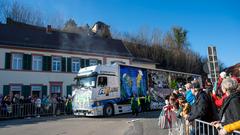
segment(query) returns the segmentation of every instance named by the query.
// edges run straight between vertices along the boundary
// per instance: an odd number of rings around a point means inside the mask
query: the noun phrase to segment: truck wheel
[[[113,115],[114,113],[113,106],[110,104],[108,104],[104,106],[104,116],[109,117]]]

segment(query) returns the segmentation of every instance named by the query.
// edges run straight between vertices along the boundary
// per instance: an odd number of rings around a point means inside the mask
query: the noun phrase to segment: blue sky
[[[240,62],[240,1],[236,0],[181,0],[17,0],[20,2],[35,9],[39,9],[44,15],[50,16],[53,14],[59,14],[63,19],[73,18],[79,24],[85,24],[87,23],[91,25],[98,21],[102,21],[110,25],[112,29],[117,31],[135,33],[142,27],[146,27],[150,29],[158,28],[163,32],[167,32],[172,26],[183,26],[188,32],[188,40],[190,43],[193,50],[200,53],[203,57],[207,55],[207,45],[216,45],[219,58],[227,67]]]

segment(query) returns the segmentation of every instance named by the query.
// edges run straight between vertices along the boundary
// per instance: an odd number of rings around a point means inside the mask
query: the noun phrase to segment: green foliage
[[[170,88],[173,89],[177,89],[177,81],[176,80],[172,80],[170,83]]]

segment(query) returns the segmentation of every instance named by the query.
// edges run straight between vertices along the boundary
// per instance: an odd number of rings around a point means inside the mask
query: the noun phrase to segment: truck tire
[[[105,117],[109,117],[113,115],[114,113],[113,105],[111,104],[106,104],[104,107],[103,111],[105,112],[103,112]]]

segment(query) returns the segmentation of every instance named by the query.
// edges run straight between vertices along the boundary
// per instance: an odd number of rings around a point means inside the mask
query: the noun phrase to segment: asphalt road
[[[167,130],[160,130],[157,125],[158,118],[159,112],[149,112],[145,113],[141,113],[138,117],[135,117],[130,114],[119,115],[108,118],[98,117],[74,117],[66,116],[50,117],[46,117],[27,119],[12,120],[4,121],[0,121],[0,135],[164,135],[168,134]]]

